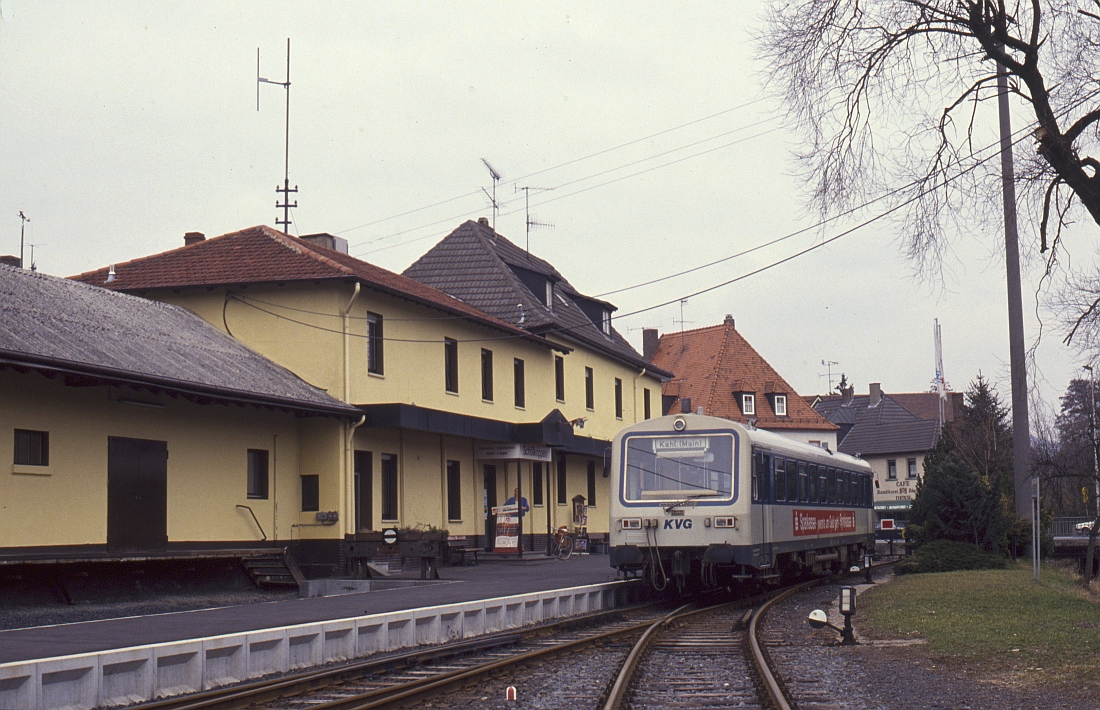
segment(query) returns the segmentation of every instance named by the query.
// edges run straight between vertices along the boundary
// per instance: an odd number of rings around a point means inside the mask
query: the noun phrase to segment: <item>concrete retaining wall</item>
[[[438,644],[521,627],[558,618],[610,609],[641,601],[646,589],[638,583],[619,582],[593,585],[241,633],[29,661],[0,664],[0,708],[24,710],[76,710],[127,705],[185,693],[197,692],[254,678],[425,644]]]

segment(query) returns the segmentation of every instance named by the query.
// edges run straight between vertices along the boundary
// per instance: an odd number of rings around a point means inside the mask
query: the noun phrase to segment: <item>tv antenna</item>
[[[525,213],[526,235],[526,249],[529,255],[530,233],[533,228],[542,228],[553,229],[555,224],[542,222],[532,218],[529,207],[529,194],[532,189],[538,192],[545,191],[551,191],[555,188],[543,188],[528,186],[521,187],[517,186],[516,191],[524,190],[525,196]]]
[[[36,246],[41,247],[47,244],[36,244],[32,242],[29,245],[30,249],[31,263],[30,269],[32,272],[36,272],[37,268],[34,256],[34,251]]]
[[[260,49],[257,47],[257,111],[260,111],[260,84],[264,83],[282,86],[286,91],[286,110],[285,133],[284,162],[284,182],[282,187],[277,186],[275,192],[282,195],[282,205],[277,199],[276,208],[284,210],[282,220],[276,219],[276,225],[282,225],[284,233],[289,234],[289,209],[298,207],[297,199],[291,204],[289,198],[290,194],[298,192],[298,185],[290,189],[289,182],[289,90],[291,85],[290,78],[290,38],[287,38],[287,56],[286,79],[283,83],[260,76]]]
[[[684,298],[679,301],[680,311],[680,317],[678,320],[674,318],[672,322],[680,324],[681,340],[681,353],[686,349],[684,337],[684,325],[687,323],[692,323],[695,321],[688,321],[684,319],[684,305],[688,303],[688,298]]]
[[[483,192],[487,195],[491,201],[493,212],[492,230],[496,233],[495,222],[499,207],[496,196],[497,184],[502,178],[501,174],[484,158],[480,159],[488,170],[493,181],[492,190],[492,195],[485,188],[481,188]]]
[[[819,377],[828,377],[829,388],[828,390],[830,393],[833,389],[833,377],[831,373],[831,366],[840,364],[839,362],[826,360],[821,360],[821,365],[827,367],[827,373],[823,374],[819,374]]]
[[[18,214],[21,220],[21,229],[20,252],[20,268],[23,268],[24,264],[24,244],[25,224],[31,220],[25,216],[24,212],[21,209]]]

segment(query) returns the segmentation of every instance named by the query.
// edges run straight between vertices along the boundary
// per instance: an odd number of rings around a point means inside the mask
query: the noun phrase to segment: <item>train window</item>
[[[851,472],[845,471],[843,475],[843,481],[842,492],[843,494],[842,503],[846,505],[851,504]]]
[[[817,480],[818,476],[817,471],[817,466],[813,464],[809,464],[807,472],[808,478],[808,499],[810,503],[817,503]]]
[[[828,485],[826,468],[822,465],[819,469],[819,502],[823,504],[828,503]]]
[[[769,469],[769,463],[768,456],[763,452],[757,452],[754,461],[754,465],[752,475],[752,501],[759,502],[767,499],[767,485]]]
[[[626,438],[626,457],[622,490],[627,500],[689,500],[708,498],[732,499],[734,474],[733,436],[729,434],[682,435],[671,431],[666,434],[650,435],[633,435]]]
[[[827,474],[828,484],[828,503],[833,504],[837,503],[836,492],[836,470],[833,468],[829,468]]]
[[[806,466],[805,462],[799,462],[798,467],[798,498],[800,502],[808,502],[808,484]]]
[[[774,496],[776,501],[786,501],[786,489],[785,476],[784,459],[778,457],[774,457],[774,477],[773,481],[774,485]]]
[[[798,483],[797,462],[788,459],[786,463],[787,495],[788,501],[794,502],[798,502]]]

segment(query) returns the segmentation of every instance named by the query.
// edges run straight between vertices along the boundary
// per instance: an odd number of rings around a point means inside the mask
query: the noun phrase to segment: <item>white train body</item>
[[[863,552],[873,549],[872,475],[870,466],[862,460],[720,418],[683,413],[645,421],[618,432],[612,447],[610,523],[611,564],[627,575],[646,570],[655,587],[674,579],[678,586],[725,586],[737,580],[774,580],[808,570],[824,572],[862,563]]]

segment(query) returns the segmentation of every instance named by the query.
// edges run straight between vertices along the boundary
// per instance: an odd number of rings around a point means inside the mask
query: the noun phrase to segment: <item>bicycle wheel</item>
[[[566,560],[570,557],[573,551],[574,541],[572,537],[566,537],[561,543],[558,552],[559,559]]]

